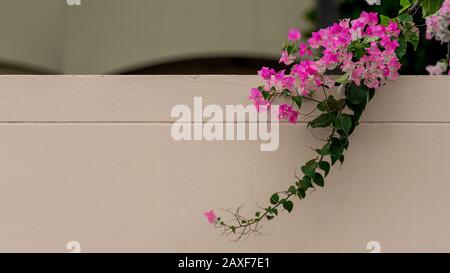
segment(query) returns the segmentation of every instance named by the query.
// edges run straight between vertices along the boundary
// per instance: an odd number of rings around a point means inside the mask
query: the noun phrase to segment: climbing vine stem
[[[311,101],[317,103],[316,108],[321,114],[314,119],[308,122],[308,127],[315,129],[325,129],[331,131],[325,144],[321,147],[315,150],[316,156],[300,167],[302,177],[296,176],[295,184],[292,185],[285,191],[273,193],[269,199],[270,205],[255,212],[254,217],[250,218],[243,217],[240,212],[241,208],[239,208],[235,211],[226,210],[227,213],[233,215],[234,221],[227,223],[220,218],[217,219],[217,228],[224,228],[224,234],[237,234],[237,239],[250,234],[259,232],[260,224],[263,220],[272,220],[279,215],[280,208],[290,213],[293,210],[294,204],[292,200],[295,197],[302,199],[306,198],[309,191],[314,191],[316,186],[320,187],[324,187],[325,183],[325,179],[329,174],[332,166],[339,162],[344,163],[344,152],[349,148],[349,138],[352,133],[359,123],[359,119],[366,106],[368,101],[373,97],[374,90],[364,86],[357,86],[353,84],[345,84],[345,97],[339,99],[327,94],[326,88],[323,88],[323,100],[312,99]],[[348,110],[354,114],[344,113],[344,110]]]

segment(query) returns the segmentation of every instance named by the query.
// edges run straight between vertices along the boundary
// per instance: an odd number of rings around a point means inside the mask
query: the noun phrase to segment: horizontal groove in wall
[[[109,125],[109,124],[113,125],[117,124],[118,125],[171,125],[175,123],[171,121],[0,121],[0,125]],[[372,124],[389,125],[420,125],[433,124],[450,125],[450,121],[363,121],[359,123],[368,125]],[[300,125],[305,125],[309,124],[305,121],[301,121],[296,124],[292,124],[285,122],[281,122],[280,125],[287,125],[291,126]],[[255,124],[255,122],[219,122],[216,124],[228,124],[232,123],[237,124]],[[186,124],[198,124],[200,123],[194,122],[186,122]],[[208,122],[201,122],[202,124],[206,124]]]

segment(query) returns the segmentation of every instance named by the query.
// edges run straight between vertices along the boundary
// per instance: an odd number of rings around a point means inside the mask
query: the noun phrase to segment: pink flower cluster
[[[434,38],[438,41],[445,43],[450,42],[450,32],[449,28],[450,24],[450,0],[446,0],[441,8],[437,13],[426,18],[427,31],[426,32],[426,38],[430,40]]]
[[[336,83],[326,75],[327,71],[338,69],[357,85],[363,84],[370,88],[377,88],[392,80],[396,80],[399,75],[398,71],[401,66],[395,52],[399,45],[397,41],[400,31],[397,24],[392,22],[387,26],[379,24],[379,18],[377,13],[363,12],[359,18],[354,20],[343,20],[329,27],[313,33],[311,38],[305,43],[300,42],[301,34],[298,29],[290,29],[288,36],[290,43],[286,44],[281,53],[280,62],[289,66],[289,74],[284,70],[278,72],[271,68],[263,67],[258,73],[265,84],[258,89],[252,89],[250,98],[258,108],[262,105],[271,105],[261,95],[262,90],[272,95],[278,95],[287,94],[291,97],[302,96],[308,96],[319,89],[335,87]],[[290,106],[283,104],[280,108],[280,119],[296,123],[299,113]]]
[[[437,65],[430,65],[426,67],[427,72],[431,75],[441,75],[446,73],[446,71],[448,75],[450,75],[450,71],[447,72],[448,69],[450,65],[450,59],[449,61],[445,60],[446,61],[440,61],[435,64]]]
[[[299,114],[299,112],[294,110],[292,106],[290,106],[287,104],[281,104],[279,108],[279,115],[280,119],[288,120],[289,122],[294,124],[297,122]]]
[[[308,40],[308,42],[312,48],[323,48],[323,57],[316,62],[321,72],[327,69],[332,70],[338,67],[344,72],[349,75],[349,79],[359,86],[363,82],[368,88],[377,88],[384,84],[389,80],[396,80],[399,76],[398,71],[401,65],[396,55],[395,51],[399,46],[397,39],[400,31],[396,23],[391,22],[387,27],[379,24],[378,14],[363,12],[360,18],[352,21],[348,20],[344,20],[337,24],[313,34],[313,37]],[[359,54],[363,56],[356,56]]]

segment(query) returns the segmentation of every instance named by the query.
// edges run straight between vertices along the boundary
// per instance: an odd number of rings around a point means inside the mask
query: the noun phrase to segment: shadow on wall
[[[29,65],[19,64],[11,62],[7,62],[3,61],[4,62],[0,62],[0,75],[58,75],[59,73],[49,70],[38,67],[31,66]]]
[[[259,69],[264,66],[270,67],[281,70],[283,66],[273,59],[240,57],[207,57],[203,58],[195,58],[169,62],[148,66],[140,67],[135,69],[125,70],[116,74],[135,75],[153,75],[157,74],[162,75],[211,74],[232,75],[234,74],[247,75],[255,75]]]
[[[243,57],[231,57],[215,57],[193,58],[181,60],[177,60],[146,66],[128,69],[122,69],[115,73],[108,73],[114,75],[192,75],[196,74],[215,75],[254,75],[264,66],[274,68],[280,71],[284,67],[276,60],[265,58]],[[0,75],[55,75],[62,74],[56,72],[34,67],[5,62],[0,63]]]

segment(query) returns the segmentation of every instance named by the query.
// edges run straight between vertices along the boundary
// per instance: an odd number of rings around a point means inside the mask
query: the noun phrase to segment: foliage
[[[238,208],[235,212],[227,211],[233,215],[234,222],[228,222],[208,212],[204,215],[218,227],[223,229],[225,234],[236,234],[238,239],[250,234],[258,232],[262,221],[275,219],[283,209],[290,214],[294,207],[293,198],[304,199],[312,191],[325,186],[325,179],[330,173],[332,167],[345,162],[345,154],[350,144],[350,138],[354,133],[368,104],[373,98],[377,88],[397,79],[400,66],[399,60],[406,54],[408,46],[411,50],[418,50],[421,36],[412,16],[421,8],[424,15],[437,14],[442,15],[441,5],[436,5],[436,1],[422,0],[415,1],[405,0],[398,0],[398,13],[381,15],[364,12],[355,20],[343,20],[329,27],[312,33],[306,44],[300,42],[301,34],[298,29],[290,29],[288,36],[289,41],[283,47],[280,62],[285,64],[289,73],[264,67],[258,72],[264,84],[256,88],[252,88],[250,98],[259,110],[270,107],[278,98],[288,98],[292,104],[282,104],[279,108],[279,118],[295,124],[300,115],[308,120],[308,128],[328,131],[329,135],[321,146],[315,149],[315,156],[299,167],[301,174],[296,175],[294,183],[287,190],[273,193],[268,200],[270,205],[255,212],[253,217],[243,217]],[[316,104],[315,112],[304,114],[300,113],[305,100]],[[335,80],[327,75],[331,72],[339,71],[341,76]],[[343,91],[341,95],[336,93],[336,89]],[[450,0],[447,0],[448,7],[450,11]]]

